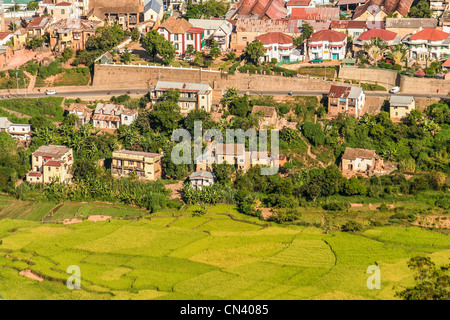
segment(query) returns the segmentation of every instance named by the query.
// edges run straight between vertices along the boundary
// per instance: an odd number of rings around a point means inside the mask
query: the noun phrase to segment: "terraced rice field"
[[[67,225],[26,220],[11,220],[20,212],[19,207],[40,219],[45,210],[52,210],[42,204],[16,203],[6,204],[1,202],[0,239],[0,298],[7,299],[393,299],[395,291],[413,284],[413,276],[405,264],[409,258],[416,255],[428,255],[438,264],[446,263],[450,257],[450,241],[448,236],[416,227],[383,227],[370,229],[362,234],[333,233],[323,234],[320,228],[276,225],[239,214],[233,206],[218,205],[210,208],[203,217],[191,217],[195,207],[175,212],[169,211],[133,220],[117,219],[101,222],[85,221],[79,224]],[[80,215],[97,214],[108,206],[93,204],[65,204],[55,212],[52,219],[56,222],[73,214]],[[67,266],[78,265],[81,271],[81,290],[69,290],[64,283],[68,279]],[[381,290],[368,290],[366,283],[368,278],[367,267],[376,264],[381,268]],[[135,208],[118,205],[114,214],[118,217],[140,211]],[[44,278],[42,282],[18,275],[25,268]]]

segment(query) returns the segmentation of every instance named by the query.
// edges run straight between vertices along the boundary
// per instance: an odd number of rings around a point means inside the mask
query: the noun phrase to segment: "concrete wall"
[[[398,73],[391,71],[387,70],[375,69],[362,68],[350,67],[340,67],[338,73],[339,78],[344,79],[354,80],[361,81],[378,82],[378,84],[385,86],[387,82],[389,88],[393,86],[398,85]]]
[[[401,76],[400,81],[401,93],[406,93],[415,94],[419,93],[428,94],[435,94],[439,93],[444,95],[450,92],[450,80],[437,79],[425,78],[411,77]]]
[[[287,77],[272,75],[247,74],[237,73],[233,75],[222,74],[218,71],[214,71],[186,68],[161,67],[112,65],[95,65],[93,89],[145,89],[149,90],[155,86],[158,80],[209,84],[214,90],[221,90],[233,86],[240,90],[246,90],[259,92],[262,88],[263,91],[299,91],[328,91],[331,86],[332,82],[319,79],[315,79],[299,77]]]

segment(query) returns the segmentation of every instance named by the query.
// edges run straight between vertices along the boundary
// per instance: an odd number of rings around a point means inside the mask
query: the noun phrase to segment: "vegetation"
[[[156,30],[152,30],[143,37],[142,40],[144,47],[151,56],[155,59],[157,55],[161,56],[163,63],[168,64],[174,59],[175,55],[175,49],[171,42],[165,39],[164,36],[159,34]]]

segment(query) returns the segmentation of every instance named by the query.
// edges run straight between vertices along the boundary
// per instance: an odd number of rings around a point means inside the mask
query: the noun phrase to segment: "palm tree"
[[[370,59],[371,59],[377,64],[379,60],[381,60],[385,51],[387,47],[387,43],[382,39],[378,37],[374,37],[376,38],[369,39],[371,40],[365,43],[364,44],[364,49],[368,54]]]
[[[408,48],[403,44],[398,44],[390,49],[389,53],[388,53],[390,58],[396,63],[394,64],[400,64],[402,60],[406,58],[408,50]]]

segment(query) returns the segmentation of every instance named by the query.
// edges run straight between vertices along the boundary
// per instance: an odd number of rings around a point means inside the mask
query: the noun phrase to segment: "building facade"
[[[291,36],[278,32],[270,32],[257,37],[256,36],[256,40],[262,43],[266,51],[264,57],[261,58],[261,60],[267,62],[271,62],[275,58],[277,62],[284,61],[289,62],[294,59],[291,59],[293,51],[296,48],[293,44],[293,40]]]
[[[179,18],[170,17],[162,23],[158,29],[158,33],[164,36],[166,40],[171,41],[175,48],[177,54],[184,55],[189,46],[195,51],[201,51],[205,45],[204,36],[204,29],[200,28],[193,27],[191,23],[184,19]]]
[[[331,116],[336,116],[340,113],[347,113],[354,116],[358,118],[365,114],[367,112],[365,104],[365,94],[363,89],[359,87],[343,86],[338,86],[332,85],[328,94],[328,114]]]
[[[138,116],[138,112],[134,110],[126,108],[122,105],[106,104],[102,103],[98,103],[94,111],[92,118],[92,122],[94,127],[100,129],[118,129],[122,125],[131,125]]]
[[[112,152],[112,162],[111,167],[112,175],[117,178],[124,177],[130,177],[130,175],[134,175],[139,179],[151,181],[155,181],[161,178],[162,171],[161,160],[163,156],[162,154],[125,150],[120,150]]]
[[[331,30],[322,30],[311,35],[307,42],[308,53],[310,61],[311,60],[320,58],[325,59],[340,60],[344,59],[346,54],[347,38],[346,34]]]

